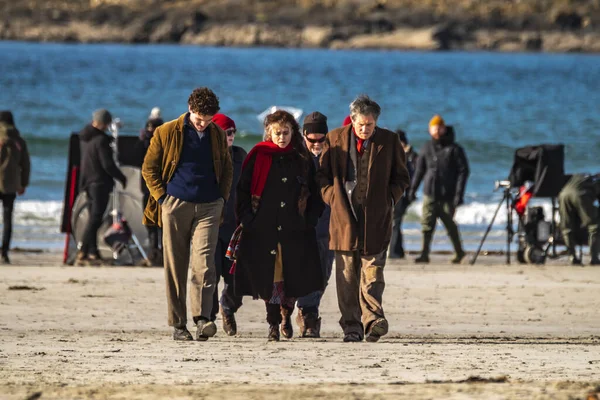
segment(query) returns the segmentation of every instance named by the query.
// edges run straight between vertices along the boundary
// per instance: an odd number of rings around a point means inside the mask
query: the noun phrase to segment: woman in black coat
[[[244,163],[240,180],[237,188],[236,213],[243,229],[235,266],[234,281],[236,295],[248,295],[265,300],[269,327],[269,340],[278,341],[280,323],[282,334],[288,338],[292,336],[291,316],[296,298],[323,289],[323,277],[316,239],[315,226],[324,207],[314,178],[315,172],[314,163],[304,145],[298,124],[290,113],[281,110],[268,115],[264,122],[265,132],[264,141],[259,143],[251,150]]]

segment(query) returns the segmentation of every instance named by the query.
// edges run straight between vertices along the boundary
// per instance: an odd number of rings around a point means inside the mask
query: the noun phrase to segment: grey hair
[[[379,117],[381,112],[381,108],[376,102],[371,99],[366,95],[359,95],[350,105],[350,118],[354,121],[356,115],[369,115],[373,116],[376,121]]]

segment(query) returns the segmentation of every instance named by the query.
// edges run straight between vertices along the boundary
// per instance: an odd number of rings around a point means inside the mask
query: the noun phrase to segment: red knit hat
[[[350,115],[346,116],[343,122],[342,126],[345,126],[351,123],[352,121]]]
[[[236,130],[236,126],[234,121],[230,118],[224,114],[220,113],[218,113],[213,116],[212,121],[214,123],[219,126],[219,127],[225,131],[232,128]]]

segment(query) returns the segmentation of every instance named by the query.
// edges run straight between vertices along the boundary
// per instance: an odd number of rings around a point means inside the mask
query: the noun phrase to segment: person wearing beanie
[[[405,155],[397,135],[393,132],[376,126],[381,110],[380,106],[365,94],[356,98],[350,105],[351,124],[329,131],[321,157],[317,178],[324,202],[332,208],[329,231],[329,247],[335,254],[337,296],[341,314],[340,323],[344,333],[344,342],[377,341],[388,332],[389,326],[382,307],[383,293],[385,285],[384,270],[391,236],[394,205],[399,202],[410,182],[409,174],[406,167]]]
[[[424,181],[422,215],[421,221],[422,229],[422,247],[420,256],[415,259],[415,263],[428,263],[431,245],[438,217],[442,221],[454,248],[455,253],[450,263],[459,264],[465,256],[458,227],[454,219],[456,208],[464,203],[464,194],[469,173],[469,165],[463,148],[455,142],[454,128],[447,126],[440,115],[436,115],[429,121],[429,133],[432,139],[426,143],[420,151],[414,178],[409,193],[408,202],[414,201],[421,181]]]
[[[149,115],[148,120],[158,120],[158,119],[162,120],[161,109],[158,107],[153,107]]]
[[[14,204],[16,197],[24,194],[30,178],[30,158],[26,142],[21,136],[15,125],[12,112],[8,111],[0,111],[0,149],[3,149],[0,153],[0,199],[3,209],[3,229],[1,259],[4,264],[10,264],[9,254],[12,231],[13,214]]]
[[[394,211],[394,218],[391,242],[389,256],[391,258],[405,258],[405,253],[403,243],[402,224],[404,216],[410,204],[406,193],[396,205]],[[397,129],[396,131],[406,155],[406,164],[411,180],[413,179],[414,174],[417,161],[418,155],[408,141],[406,133],[402,129]]]
[[[149,147],[152,138],[156,129],[164,123],[164,122],[160,115],[160,110],[158,107],[154,107],[151,112],[149,118],[146,123],[144,128],[140,130],[139,140],[136,145],[137,153],[140,159],[140,165],[142,164]],[[163,260],[162,253],[159,244],[159,228],[155,225],[146,225],[146,228],[150,249],[148,256],[151,263],[155,266],[162,266]],[[143,177],[140,175],[140,187],[143,195],[142,202],[142,207],[145,208],[148,203],[150,196],[150,192]]]
[[[173,328],[173,340],[184,341],[195,340],[187,328],[187,289],[189,285],[192,318],[196,327],[196,341],[205,341],[216,334],[217,328],[211,318],[216,280],[215,255],[220,224],[225,204],[230,195],[233,175],[233,167],[225,133],[212,119],[220,110],[219,99],[210,88],[202,87],[193,90],[188,99],[186,112],[174,120],[166,122],[155,130],[142,166],[142,175],[151,194],[144,211],[143,225],[162,227],[163,261],[165,270],[168,316],[168,325]],[[191,272],[191,281],[188,285],[188,277]]]
[[[92,122],[84,128],[79,134],[81,161],[79,186],[81,192],[86,192],[89,206],[89,219],[83,234],[80,248],[77,254],[75,263],[80,266],[93,265],[101,265],[103,261],[98,251],[97,242],[98,231],[102,224],[105,211],[108,204],[110,194],[113,189],[115,179],[121,182],[124,188],[127,183],[127,179],[116,165],[111,147],[112,137],[105,133],[112,122],[112,115],[106,109],[97,109],[92,116]]]
[[[312,293],[297,300],[298,312],[296,320],[300,330],[300,337],[319,338],[320,336],[321,319],[319,313],[319,309],[324,290],[320,290]],[[316,111],[307,115],[303,122],[303,136],[305,145],[313,157],[316,169],[319,167],[319,160],[325,144],[326,136],[328,132],[327,117],[318,111]],[[325,276],[324,284],[326,287],[331,275],[334,256],[333,251],[329,250],[329,223],[331,211],[328,205],[324,210],[318,221],[316,228],[317,242],[324,278]]]
[[[223,329],[228,336],[235,336],[237,332],[237,323],[234,315],[242,305],[242,296],[235,295],[234,291],[233,276],[230,272],[233,262],[227,258],[226,254],[230,240],[237,226],[235,211],[236,193],[233,189],[225,206],[224,219],[219,229],[218,239],[215,256],[216,272],[216,279],[211,320],[215,321],[220,305]],[[233,176],[232,187],[237,187],[241,175],[242,165],[248,153],[241,147],[233,145],[237,131],[235,121],[223,113],[216,113],[211,120],[224,131],[227,138],[227,142],[233,165]],[[224,285],[219,301],[218,283],[222,275],[224,281]]]

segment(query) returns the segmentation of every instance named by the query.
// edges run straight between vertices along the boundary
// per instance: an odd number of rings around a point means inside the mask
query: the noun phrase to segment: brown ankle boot
[[[289,339],[293,337],[293,328],[291,320],[291,314],[293,313],[293,309],[285,308],[286,307],[281,307],[281,314],[282,318],[281,327],[281,333],[285,338]]]
[[[304,320],[306,329],[303,337],[312,338],[320,338],[320,334],[321,318],[315,313],[309,313],[304,316]]]

